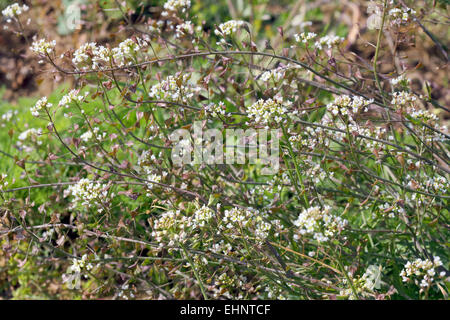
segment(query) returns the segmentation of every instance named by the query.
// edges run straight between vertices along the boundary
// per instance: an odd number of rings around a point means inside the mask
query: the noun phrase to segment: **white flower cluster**
[[[184,35],[188,35],[188,34],[192,35],[194,32],[194,26],[191,21],[187,21],[183,23],[176,26],[176,37],[179,38],[183,37]]]
[[[215,253],[221,254],[230,255],[233,249],[230,243],[223,240],[220,240],[220,241],[211,245],[211,251]]]
[[[219,35],[228,36],[234,34],[241,26],[245,24],[245,22],[240,20],[231,20],[224,23],[220,24],[216,30],[214,32],[215,34],[219,36]]]
[[[192,225],[194,228],[197,227],[204,227],[215,215],[214,211],[210,208],[204,205],[203,206],[195,211]]]
[[[14,3],[14,4],[8,6],[3,10],[2,11],[2,15],[7,18],[7,22],[10,23],[12,18],[14,18],[29,10],[29,7],[26,5],[22,5],[21,7],[18,3]]]
[[[42,129],[40,128],[37,129],[33,128],[29,128],[21,133],[18,137],[17,146],[18,150],[22,150],[26,153],[31,153],[36,148],[36,144],[37,146],[41,146],[43,142],[41,138],[42,134]],[[32,144],[28,145],[28,143],[29,142]]]
[[[168,0],[164,5],[164,9],[169,11],[173,11],[174,12],[180,10],[180,8],[183,13],[188,9],[189,9],[191,5],[191,1],[189,0]]]
[[[410,8],[401,8],[403,9],[397,8],[392,8],[394,9],[390,9],[388,13],[391,19],[391,23],[395,25],[399,25],[408,22],[410,19],[410,15],[415,15],[416,11]]]
[[[74,203],[83,206],[90,208],[94,205],[106,203],[114,194],[108,195],[108,191],[106,189],[106,185],[100,183],[96,183],[89,180],[90,179],[83,178],[78,181],[75,185],[70,186],[65,192],[65,196],[70,195],[74,196]],[[103,211],[102,207],[98,208],[99,212]]]
[[[35,105],[36,106],[31,107],[30,110],[33,116],[38,117],[39,115],[39,111],[42,110],[46,108],[50,108],[52,107],[52,103],[49,103],[47,99],[47,97],[41,97],[43,98],[39,99]]]
[[[219,299],[223,297],[227,299],[234,299],[239,300],[244,298],[241,292],[248,290],[247,287],[247,278],[242,275],[232,274],[230,277],[227,273],[223,273],[214,279],[214,284],[215,285],[211,286],[212,292],[213,290],[212,294],[215,299]],[[236,296],[235,294],[230,293],[230,289],[233,291],[238,291],[240,295]]]
[[[293,190],[293,185],[288,172],[284,171],[275,176],[273,180],[268,181],[268,184],[273,188],[272,193],[280,193],[283,187],[291,187]]]
[[[394,92],[393,95],[391,102],[392,105],[397,106],[407,105],[408,103],[412,103],[417,100],[416,96],[413,94],[406,91],[401,91],[399,92]]]
[[[0,192],[7,188],[8,185],[8,181],[5,179],[7,178],[7,174],[2,173],[0,176]]]
[[[347,130],[356,137],[361,136],[370,137],[378,139],[384,139],[387,131],[386,128],[380,126],[368,127],[364,127],[359,124],[353,119],[351,115],[348,115],[349,124],[338,121],[334,123],[329,119],[322,118],[321,124],[326,126],[330,126],[334,125],[336,128],[341,130],[341,132],[333,132],[333,139],[344,142],[348,139],[347,134]],[[374,152],[375,148],[378,151],[384,150],[386,148],[386,144],[373,140],[371,140],[360,137],[365,142],[361,146],[362,148],[366,148],[373,152]],[[329,132],[328,130],[326,144],[329,145],[328,136]]]
[[[80,136],[80,138],[82,141],[87,142],[93,137],[93,135],[92,131],[89,130],[87,131]]]
[[[154,172],[151,166],[156,160],[157,162],[157,157],[153,154],[151,150],[144,150],[137,160],[137,165],[141,168],[146,176],[146,180],[151,181],[146,183],[147,190],[151,190],[159,185],[151,182],[161,183],[162,179],[167,176],[168,172],[163,172],[162,175],[158,174]],[[151,197],[150,191],[146,195]]]
[[[93,267],[92,263],[87,263],[87,255],[85,254],[80,258],[82,259],[74,258],[73,258],[71,267],[69,266],[65,274],[62,275],[62,277],[63,283],[67,283],[70,289],[77,288],[78,288],[81,278],[81,274],[83,270],[90,271]],[[85,274],[85,278],[87,278],[87,275]]]
[[[189,220],[187,216],[182,215],[180,210],[174,211],[170,210],[162,213],[160,217],[154,221],[153,226],[152,236],[159,244],[162,249],[166,244],[169,246],[175,246],[177,242],[185,242],[188,238],[188,234],[185,230],[189,224]]]
[[[303,235],[312,234],[314,239],[320,242],[325,242],[340,233],[348,223],[347,221],[339,216],[332,215],[330,211],[331,207],[326,205],[323,209],[317,206],[309,208],[301,212],[297,219],[294,221],[294,225],[299,228],[298,233],[294,235],[294,239],[298,239],[300,238],[298,234]]]
[[[409,84],[410,82],[410,80],[409,79],[404,76],[406,75],[401,75],[396,78],[391,79],[390,82],[392,86],[395,86],[399,84],[405,86]]]
[[[121,286],[119,291],[117,295],[117,297],[125,300],[134,299],[135,297],[134,293],[128,290],[129,288],[129,284],[127,283]]]
[[[339,114],[344,115],[349,115],[349,111],[350,109],[353,113],[357,113],[362,110],[365,112],[368,110],[368,105],[372,104],[374,100],[373,99],[367,100],[362,97],[358,96],[351,97],[347,95],[341,95],[336,97],[333,103],[328,103],[327,108],[334,116]]]
[[[44,55],[49,54],[53,52],[56,45],[56,41],[55,40],[49,41],[44,40],[46,39],[41,39],[37,41],[35,41],[33,42],[31,47],[30,48],[33,52]]]
[[[188,74],[177,76],[169,76],[165,79],[154,85],[150,89],[149,96],[158,100],[180,101],[186,103],[196,94],[197,94],[201,91],[201,87],[195,86],[188,83],[190,75]]]
[[[226,116],[226,106],[221,100],[218,104],[212,103],[211,103],[206,106],[205,107],[205,111],[212,115],[213,117],[217,117],[220,115]]]
[[[163,20],[159,20],[156,22],[152,22],[154,23],[150,24],[148,28],[151,33],[154,33],[159,34],[164,25],[164,21]]]
[[[160,183],[162,179],[161,175],[156,174],[151,172],[152,171],[148,168],[146,168],[147,173],[147,177],[146,179],[153,182]],[[150,191],[152,189],[156,186],[158,186],[158,185],[154,183],[149,182],[147,183],[147,187]],[[147,196],[150,196],[148,193]]]
[[[314,39],[317,35],[316,33],[310,32],[304,32],[300,34],[295,34],[294,37],[296,41],[297,42],[308,43],[308,41]]]
[[[99,127],[95,127],[91,130],[93,131],[89,130],[87,131],[80,136],[80,139],[85,142],[87,142],[93,137],[100,141],[104,140],[106,137],[107,133],[105,132],[100,133],[100,129]]]
[[[108,62],[110,53],[108,49],[103,46],[99,46],[94,42],[89,42],[91,43],[86,43],[81,46],[74,52],[74,56],[72,61],[75,65],[83,70],[91,68],[95,70],[99,68],[101,63],[105,63]]]
[[[285,73],[284,69],[280,68],[275,68],[275,69],[264,71],[259,78],[262,81],[266,82],[272,79],[275,81],[279,81],[284,78]]]
[[[2,114],[1,119],[2,121],[6,122],[10,122],[12,118],[18,114],[18,111],[16,110],[8,110],[6,113]],[[2,127],[6,126],[4,125],[6,124],[2,123]]]
[[[379,127],[368,128],[362,127],[355,123],[348,125],[348,130],[352,133],[367,137],[372,137],[377,139],[381,139],[385,138],[387,132],[386,128],[378,126]],[[364,147],[368,149],[373,151],[375,148],[379,151],[386,149],[386,144],[374,140],[364,139]],[[346,133],[342,134],[338,133],[336,134],[340,139],[341,141],[345,141],[346,137]],[[344,131],[344,126],[341,126],[340,129]]]
[[[89,271],[90,270],[94,267],[93,266],[90,262],[86,264],[87,259],[87,255],[85,254],[80,258],[82,259],[73,258],[72,263],[68,270],[69,272],[73,272],[80,273],[84,268]]]
[[[338,45],[339,44],[343,41],[344,41],[344,38],[338,36],[328,35],[323,37],[322,37],[317,41],[316,41],[314,45],[317,49],[322,50],[325,45],[330,49],[334,46]]]
[[[351,282],[351,287],[346,277],[342,281],[343,285],[347,286],[347,288],[340,290],[339,295],[343,297],[347,297],[348,300],[355,300],[359,298],[365,297],[369,297],[371,292],[373,291],[374,285],[373,280],[368,272],[364,273],[363,276],[358,276],[354,277],[351,272],[346,273]]]
[[[384,139],[387,131],[386,128],[379,126],[373,126],[365,127],[360,125],[353,119],[352,115],[348,114],[348,123],[344,123],[343,121],[336,121],[326,116],[322,117],[320,124],[327,127],[333,126],[342,131],[340,132],[333,132],[332,139],[346,143],[347,135],[347,130],[356,137],[360,136],[371,137],[378,139]],[[303,144],[307,144],[307,141],[311,142],[311,146],[318,145],[319,142],[329,146],[329,131],[325,129],[317,128],[313,130],[306,130],[307,132],[316,134],[316,136],[306,140]],[[372,152],[380,151],[386,148],[386,144],[385,143],[367,139],[360,137],[365,142],[360,147],[366,148]],[[318,142],[313,142],[315,138]],[[390,135],[389,139],[393,139]]]
[[[74,89],[70,91],[69,92],[69,93],[63,96],[60,101],[59,100],[58,106],[62,107],[64,106],[67,108],[69,108],[69,104],[74,101],[82,103],[86,98],[88,96],[89,92],[86,92],[83,97],[83,95],[78,95],[79,91],[79,90]]]
[[[180,210],[172,211],[174,210],[167,211],[163,213],[153,222],[152,235],[160,244],[160,248],[166,245],[171,246],[177,246],[177,242],[182,242],[195,239],[196,235],[195,232],[201,228],[209,225],[209,224],[215,216],[214,211],[206,206],[200,207],[196,202],[196,209],[193,215],[188,216],[183,214]]]
[[[267,194],[272,194],[273,190],[273,186],[269,185],[255,185],[253,189],[248,190],[249,193],[252,199],[253,199],[258,203],[262,203],[269,200],[269,198]]]
[[[38,141],[37,139],[42,135],[42,130],[41,128],[37,129],[33,128],[30,128],[21,133],[18,137],[19,140],[24,141],[29,138],[34,142],[38,143],[39,145],[42,144],[42,141]]]
[[[288,101],[283,101],[283,97],[281,95],[277,95],[273,98],[274,99],[270,98],[266,100],[260,99],[251,105],[247,110],[248,115],[254,122],[268,124],[273,121],[277,123],[281,123],[284,117],[288,111],[288,107],[292,106],[292,102]]]
[[[444,141],[448,140],[445,135],[440,133],[439,131],[444,132],[448,131],[446,126],[440,126],[439,117],[433,113],[427,110],[423,109],[418,109],[411,105],[406,111],[407,114],[413,118],[427,124],[430,128],[424,125],[422,126],[416,125],[416,129],[421,129],[422,138],[425,142]]]
[[[142,167],[142,168],[146,167],[157,160],[156,156],[153,154],[151,150],[144,150],[140,156],[139,157],[137,161],[138,166]]]
[[[114,61],[120,67],[124,67],[122,66],[133,64],[133,60],[138,52],[142,49],[141,44],[145,44],[145,41],[141,39],[134,41],[131,39],[126,39],[120,43],[118,47],[112,49],[112,53]]]
[[[446,178],[442,176],[435,176],[433,177],[428,179],[425,183],[425,189],[429,191],[438,193],[439,194],[447,194],[450,189],[450,181]]]
[[[395,217],[405,213],[405,212],[404,208],[400,206],[396,203],[395,204],[391,204],[386,202],[378,207],[378,208],[383,216],[387,216],[390,218],[395,218]]]
[[[236,236],[241,236],[240,230],[246,230],[251,234],[256,237],[257,240],[261,241],[267,238],[272,227],[270,223],[266,221],[268,217],[258,211],[251,208],[247,209],[238,208],[234,208],[230,210],[225,210],[223,220],[222,218],[222,223],[218,228],[224,232],[228,232],[231,237]],[[273,223],[279,223],[278,221]]]
[[[333,177],[334,173],[334,172],[327,171],[323,168],[322,168],[320,164],[314,162],[309,160],[304,161],[311,166],[308,170],[304,170],[306,171],[306,175],[316,184],[320,183],[322,181],[328,177]]]
[[[436,115],[427,110],[411,108],[408,112],[409,113],[411,117],[422,120],[423,121],[430,124],[434,122],[434,123],[439,121],[439,117]]]
[[[286,293],[281,287],[281,280],[280,282],[278,279],[277,284],[271,285],[265,285],[264,288],[265,293],[266,291],[267,299],[282,300],[288,300],[288,297]]]
[[[288,138],[290,142],[300,143],[302,146],[307,148],[311,150],[315,149],[318,146],[322,146],[329,147],[330,141],[327,135],[328,131],[323,128],[319,127],[311,127],[309,126],[304,128],[303,133],[308,135],[305,137],[301,134],[296,133],[292,133],[290,129],[288,129],[288,132],[293,135]]]
[[[435,268],[443,265],[439,256],[435,256],[433,260],[425,259],[423,260],[419,258],[412,262],[408,262],[405,264],[404,268],[400,273],[403,282],[409,282],[414,276],[414,283],[420,286],[421,290],[430,286],[435,279],[436,272]],[[438,275],[441,277],[445,277],[445,272],[442,272]]]

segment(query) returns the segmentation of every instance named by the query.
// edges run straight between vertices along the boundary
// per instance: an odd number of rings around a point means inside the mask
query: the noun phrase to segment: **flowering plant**
[[[41,282],[66,284],[56,290],[59,296],[134,298],[333,299],[448,298],[449,132],[434,110],[447,110],[430,93],[412,89],[407,75],[412,70],[399,63],[392,73],[378,67],[397,57],[384,42],[383,33],[399,36],[406,26],[423,38],[428,39],[415,25],[416,11],[392,0],[376,4],[381,18],[377,29],[366,31],[375,38],[370,59],[352,51],[351,37],[332,24],[330,29],[303,21],[301,25],[288,22],[267,38],[256,23],[245,16],[215,24],[202,21],[200,1],[170,0],[161,5],[159,14],[142,17],[132,2],[114,2],[121,17],[113,19],[114,38],[94,38],[68,50],[44,34],[28,38],[20,19],[30,8],[15,4],[2,11],[9,27],[31,42],[29,48],[49,76],[65,79],[72,86],[50,96],[45,96],[27,107],[34,127],[19,127],[10,112],[2,115],[2,123],[15,128],[9,135],[16,153],[1,152],[11,162],[3,166],[0,178],[2,263],[14,270],[21,259],[33,259],[35,266],[49,264],[53,273]],[[226,139],[223,152],[262,153],[270,147],[279,165],[267,175],[265,158],[223,163],[201,161],[175,162],[175,156],[191,158],[191,145],[214,149],[230,128],[242,130],[236,139]],[[14,252],[6,245],[20,233]],[[172,136],[175,131],[186,136],[179,144]],[[254,138],[263,131],[265,141]],[[196,132],[197,123],[206,134]],[[27,250],[39,253],[30,257]]]

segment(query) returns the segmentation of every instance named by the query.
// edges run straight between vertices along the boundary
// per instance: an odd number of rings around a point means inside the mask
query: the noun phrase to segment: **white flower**
[[[74,89],[70,91],[69,92],[69,93],[63,96],[60,101],[58,105],[59,106],[61,107],[64,106],[67,108],[68,108],[70,103],[74,101],[81,102],[86,98],[89,93],[90,92],[87,92],[83,95],[85,96],[79,95],[78,96],[79,90]]]
[[[358,276],[354,277],[350,271],[347,275],[350,281],[346,277],[341,281],[347,288],[340,291],[339,295],[341,296],[348,297],[349,300],[355,300],[358,298],[355,294],[355,290],[359,297],[370,297],[370,293],[374,291],[372,290],[377,287],[378,280],[377,279],[377,273],[373,273],[375,268],[371,265],[372,269],[369,267],[363,275],[362,277]]]
[[[161,183],[162,178],[166,176],[167,174],[167,172],[163,172],[163,176],[153,173],[150,167],[146,167],[145,165],[144,169],[147,175],[147,176],[146,180],[150,181],[146,183],[147,189],[149,190],[151,190],[159,185],[156,183]],[[145,195],[150,196],[150,192]]]
[[[422,120],[422,121],[427,122],[437,122],[439,121],[439,117],[427,110],[421,109],[410,108],[408,111],[411,117]]]
[[[216,35],[220,35],[227,36],[234,34],[241,26],[245,24],[245,22],[243,21],[237,20],[239,21],[233,20],[229,20],[231,21],[228,21],[219,25],[218,30],[217,29],[214,31]]]
[[[164,5],[164,9],[166,10],[173,11],[177,11],[180,9],[184,12],[187,10],[185,9],[189,9],[191,5],[191,1],[189,0],[168,0]]]
[[[39,129],[31,128],[21,133],[18,137],[19,140],[23,141],[27,139],[27,138],[31,138],[32,140],[36,140],[42,133],[42,129]]]
[[[339,216],[332,215],[330,211],[332,207],[326,206],[322,209],[316,205],[315,207],[311,207],[301,212],[297,219],[292,223],[299,228],[298,234],[303,235],[312,234],[314,239],[320,242],[324,242],[328,241],[330,237],[334,236],[340,233],[348,223],[347,220],[343,219]],[[296,239],[300,238],[297,234]]]
[[[245,209],[237,208],[233,208],[230,210],[225,210],[223,220],[222,218],[222,223],[219,227],[222,231],[233,237],[242,235],[240,233],[241,228],[246,230],[256,237],[257,240],[261,241],[267,238],[272,227],[270,223],[266,221],[267,215],[263,214],[258,211],[251,208]]]
[[[52,107],[52,103],[50,103],[48,102],[46,97],[44,97],[37,101],[37,102],[34,106],[30,108],[32,115],[36,117],[39,116],[39,111],[45,108],[49,108]]]
[[[55,40],[49,41],[44,40],[46,39],[40,39],[40,40],[33,42],[31,47],[30,48],[32,51],[36,53],[46,55],[44,54],[49,54],[54,51],[54,49],[56,45],[56,41]]]
[[[139,157],[137,161],[138,166],[143,167],[147,167],[145,166],[156,161],[157,159],[155,155],[156,154],[153,154],[151,150],[144,150],[140,156]],[[158,155],[159,158],[160,154],[160,152]]]
[[[88,271],[92,269],[93,267],[91,263],[86,263],[87,261],[87,255],[85,254],[80,258],[73,258],[72,261],[72,265],[68,267],[66,273],[62,274],[63,283],[67,283],[68,287],[71,288],[78,288],[80,283],[81,275],[81,274],[84,270]],[[87,276],[85,273],[84,277],[87,278]]]
[[[327,109],[334,115],[338,115],[339,113],[343,115],[349,115],[349,109],[354,113],[361,111],[368,111],[367,106],[373,103],[374,99],[367,100],[359,96],[355,96],[351,97],[347,95],[341,95],[335,98],[334,102],[327,105]]]
[[[289,107],[292,103],[289,101],[283,101],[283,96],[277,95],[272,99],[270,98],[266,100],[261,99],[257,101],[253,104],[247,109],[248,116],[256,122],[260,123],[259,122],[267,124],[270,122],[274,121],[277,123],[281,122],[288,111],[287,107]]]
[[[428,259],[423,260],[419,258],[412,262],[408,261],[404,266],[404,269],[400,273],[403,282],[407,282],[413,279],[411,278],[416,278],[416,284],[420,282],[419,286],[421,287],[421,290],[430,286],[434,280],[434,276],[436,273],[435,268],[441,266],[442,262],[438,256],[435,256],[432,261]]]
[[[18,114],[18,111],[16,110],[12,111],[14,110],[8,110],[7,112],[3,114],[1,118],[3,120],[1,121],[7,122],[11,121],[12,118]],[[1,125],[4,126],[4,124]]]
[[[393,87],[394,86],[398,84],[407,85],[411,82],[410,81],[409,79],[404,76],[406,75],[401,75],[396,78],[391,79],[390,81]]]
[[[196,210],[194,214],[193,225],[193,227],[204,227],[209,221],[209,220],[213,218],[215,214],[213,210],[208,207],[204,205],[204,206]]]
[[[2,173],[0,176],[0,192],[4,190],[8,185],[8,181],[6,181],[7,175],[7,174]]]
[[[190,224],[190,219],[182,214],[179,210],[175,211],[167,211],[163,213],[153,222],[152,235],[156,241],[160,242],[160,247],[164,247],[165,245],[172,246],[177,242],[183,242],[188,238],[188,234],[183,230],[187,229]]]
[[[84,142],[88,142],[93,136],[93,134],[90,130],[88,131],[87,131],[80,136],[80,139],[84,141]]]
[[[388,13],[391,19],[391,24],[396,25],[404,24],[410,20],[410,15],[415,15],[416,11],[412,9],[407,7],[408,8],[396,8],[390,9]]]
[[[322,37],[317,41],[316,41],[314,45],[317,49],[322,50],[324,45],[325,45],[330,49],[334,46],[338,45],[340,42],[344,41],[344,38],[336,36],[328,35],[323,37]]]
[[[140,39],[136,42],[131,39],[126,39],[121,42],[117,48],[112,48],[112,55],[115,62],[119,67],[121,67],[127,64],[132,64],[134,58],[138,52],[142,49],[142,45],[146,45],[146,42],[144,40]]]
[[[187,21],[177,26],[176,27],[176,37],[179,38],[185,35],[194,33],[194,25],[190,22],[192,21]]]
[[[281,80],[284,76],[285,73],[283,69],[281,68],[277,68],[275,69],[269,70],[262,73],[259,79],[262,81],[266,82],[270,80],[271,79],[275,79],[273,80],[277,81]]]
[[[72,259],[72,264],[69,268],[69,271],[74,272],[80,273],[83,268],[85,268],[86,264],[87,256],[88,255],[84,254],[81,259],[75,258]]]
[[[103,204],[109,200],[108,192],[106,189],[106,185],[101,184],[90,181],[89,179],[83,178],[78,181],[75,185],[71,186],[66,190],[65,195],[71,194],[74,198],[74,203],[81,206],[85,206],[89,208],[96,204]],[[103,211],[103,208],[99,208],[99,212]]]
[[[2,15],[7,18],[10,18],[6,21],[8,22],[12,21],[9,19],[14,18],[29,10],[29,8],[27,5],[23,5],[21,6],[17,3],[13,3],[15,4],[10,5],[3,10],[2,11]]]
[[[94,41],[90,43],[86,43],[84,44],[74,52],[74,57],[71,61],[79,68],[85,70],[89,68],[96,69],[100,68],[100,63],[105,63],[109,61],[110,52],[106,47],[102,46],[98,46]]]
[[[147,180],[158,183],[162,182],[161,181],[161,176],[156,174],[150,174],[147,176]],[[155,184],[149,182],[147,185],[149,189],[152,189]]]
[[[400,91],[402,92],[395,92],[393,93],[393,97],[391,103],[391,104],[396,106],[407,105],[405,104],[411,103],[417,100],[417,99],[415,95],[405,91]]]
[[[193,96],[201,91],[201,87],[190,85],[188,82],[190,75],[188,74],[177,76],[169,76],[165,79],[154,85],[150,88],[149,95],[152,98],[159,100],[180,101],[186,104]]]
[[[306,43],[310,40],[316,37],[318,35],[312,32],[304,32],[300,34],[295,34],[294,37],[297,42],[301,42]]]
[[[218,104],[212,103],[208,104],[210,105],[205,106],[205,110],[210,113],[213,117],[218,117],[218,115],[223,115],[223,117],[226,113],[226,106],[221,100]]]
[[[391,204],[386,202],[382,205],[379,206],[379,208],[381,215],[386,216],[390,218],[394,218],[399,215],[405,213],[405,209],[398,205],[398,203]]]

